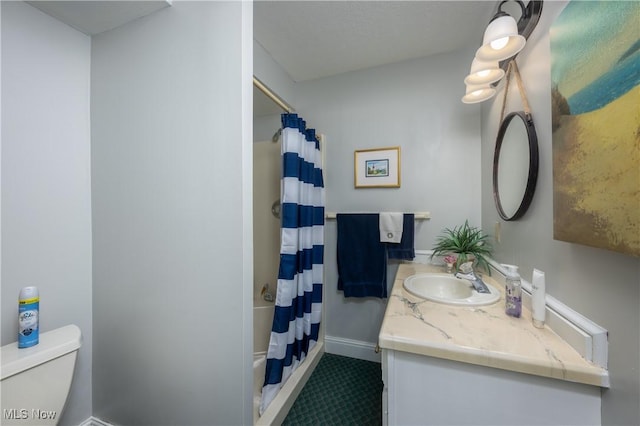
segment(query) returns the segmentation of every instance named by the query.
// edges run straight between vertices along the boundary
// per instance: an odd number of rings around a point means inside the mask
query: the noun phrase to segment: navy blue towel
[[[414,214],[404,214],[403,219],[403,228],[402,237],[400,243],[387,243],[387,251],[389,259],[413,260],[415,258],[414,239],[415,218]]]
[[[387,292],[386,277],[387,273],[386,248],[385,244],[380,242],[379,225],[379,214],[337,214],[337,247],[338,289],[343,291],[345,297],[372,297],[387,298]]]

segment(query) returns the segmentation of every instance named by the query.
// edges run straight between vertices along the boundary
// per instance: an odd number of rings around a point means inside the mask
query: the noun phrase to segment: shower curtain
[[[313,129],[306,129],[306,122],[294,114],[282,114],[282,182],[281,236],[280,261],[274,318],[267,356],[265,380],[259,412],[263,413],[288,378],[317,343],[321,317],[323,272],[324,224],[324,187],[321,163],[321,150]]]

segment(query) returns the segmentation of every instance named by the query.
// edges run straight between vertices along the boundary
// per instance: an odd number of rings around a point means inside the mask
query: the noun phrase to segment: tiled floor
[[[381,398],[383,386],[381,375],[381,364],[325,353],[282,424],[287,426],[322,425],[338,426],[347,425],[361,426],[381,424]]]

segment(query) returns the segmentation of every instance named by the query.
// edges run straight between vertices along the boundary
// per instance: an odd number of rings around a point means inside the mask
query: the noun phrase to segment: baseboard
[[[114,425],[92,416],[81,423],[79,426],[114,426]]]
[[[325,336],[325,352],[328,353],[381,363],[381,354],[375,352],[376,344],[372,343],[337,337],[333,336]]]

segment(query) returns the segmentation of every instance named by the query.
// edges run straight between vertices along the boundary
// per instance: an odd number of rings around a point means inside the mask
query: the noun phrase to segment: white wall
[[[281,118],[280,114],[275,114],[271,115],[259,116],[253,118],[254,131],[253,138],[254,142],[270,142],[275,133],[280,129],[281,125]]]
[[[171,424],[248,424],[252,422],[251,393],[252,314],[251,193],[251,60],[252,6],[243,2],[174,2],[172,7],[93,38],[92,75],[92,147],[94,246],[94,416],[117,424],[156,425]]]
[[[429,221],[416,223],[416,248],[431,248],[435,238],[443,228],[456,226],[468,219],[474,225],[480,225],[480,114],[480,107],[465,105],[459,102],[464,90],[460,83],[468,70],[471,52],[458,52],[409,61],[297,84],[296,107],[309,126],[326,135],[326,155],[325,180],[328,212],[430,211],[433,218]],[[387,300],[345,298],[337,291],[336,240],[336,222],[327,221],[325,234],[326,336],[354,340],[375,345]],[[401,146],[401,189],[355,189],[353,182],[354,150],[390,146]],[[392,266],[388,274],[392,278],[395,270]]]
[[[17,300],[20,287],[36,284],[40,291],[40,327],[43,332],[73,323],[81,328],[83,339],[70,395],[61,425],[78,424],[91,415],[92,299],[90,140],[89,115],[90,38],[22,2],[2,2],[2,290],[2,346],[17,340]]]
[[[296,84],[290,76],[284,70],[258,42],[253,41],[254,51],[254,68],[253,73],[258,79],[284,100],[295,107],[296,101]]]
[[[638,326],[640,322],[640,260],[631,256],[559,241],[553,240],[553,205],[550,62],[549,28],[568,2],[544,2],[542,18],[524,50],[518,57],[518,62],[531,107],[539,141],[540,167],[537,188],[531,207],[522,219],[514,222],[502,222],[499,218],[493,204],[491,178],[493,156],[503,92],[499,91],[495,99],[482,108],[482,217],[485,230],[492,233],[495,222],[501,222],[502,229],[501,243],[496,245],[495,257],[502,262],[520,264],[523,276],[530,281],[533,267],[546,271],[548,293],[609,330],[609,366],[612,388],[603,392],[602,419],[603,424],[627,425],[640,423],[639,401],[640,397],[640,367]],[[510,98],[507,111],[522,110],[515,85],[508,90]]]
[[[296,108],[296,84],[288,74],[284,70],[269,54],[260,44],[254,41],[254,68],[253,72],[256,77],[276,94],[290,105]],[[256,116],[253,121],[254,131],[253,141],[261,141],[270,141],[275,132],[281,127],[280,113],[266,116]]]

